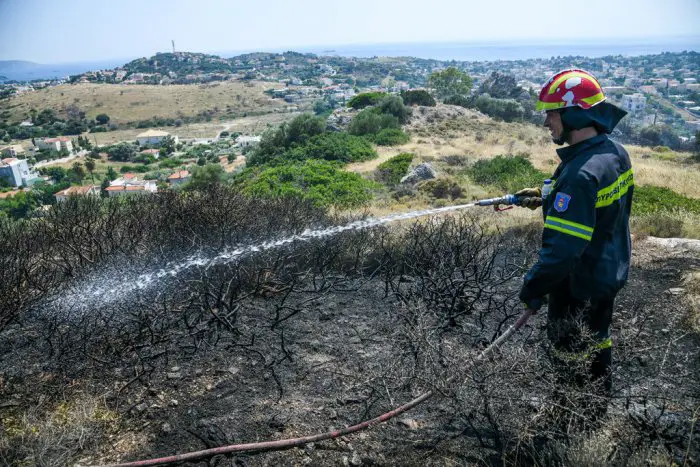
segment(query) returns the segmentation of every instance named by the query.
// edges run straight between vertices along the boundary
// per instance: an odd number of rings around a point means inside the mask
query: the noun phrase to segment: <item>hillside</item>
[[[190,117],[205,113],[214,118],[225,116],[240,116],[247,112],[265,113],[283,109],[284,103],[280,100],[274,100],[262,92],[267,89],[283,87],[279,84],[255,82],[230,81],[226,82],[195,85],[178,85],[164,86],[152,85],[128,86],[86,83],[55,86],[9,98],[2,108],[9,113],[9,122],[17,122],[28,118],[30,109],[52,108],[65,117],[65,108],[73,103],[92,120],[97,114],[106,113],[114,123],[135,122],[155,117],[172,118]]]

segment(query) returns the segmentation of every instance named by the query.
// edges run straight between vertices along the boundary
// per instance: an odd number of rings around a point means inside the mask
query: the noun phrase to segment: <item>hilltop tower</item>
[[[174,40],[171,40],[172,45],[172,49],[174,55],[175,53],[175,45]]]

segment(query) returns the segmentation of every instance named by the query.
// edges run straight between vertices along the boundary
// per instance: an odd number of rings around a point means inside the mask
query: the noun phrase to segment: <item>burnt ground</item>
[[[672,251],[641,244],[636,246],[630,280],[616,303],[613,331],[616,393],[604,423],[593,431],[537,441],[538,427],[546,424],[553,374],[546,364],[545,313],[538,314],[499,353],[500,357],[480,364],[478,370],[470,371],[470,362],[494,335],[494,328],[465,320],[454,327],[435,327],[429,312],[419,306],[411,313],[391,293],[386,297],[382,280],[354,282],[320,296],[312,297],[303,310],[271,329],[268,310],[275,298],[261,297],[255,303],[260,313],[246,313],[242,324],[247,339],[170,360],[152,373],[147,381],[133,381],[131,368],[115,368],[99,381],[58,383],[38,369],[22,378],[8,369],[11,353],[4,354],[0,416],[16,414],[59,385],[68,400],[83,395],[103,395],[104,404],[115,416],[100,426],[101,434],[72,453],[71,462],[86,465],[151,458],[227,445],[310,435],[361,422],[406,402],[423,391],[436,388],[441,394],[394,420],[346,438],[289,450],[206,459],[193,465],[507,465],[564,462],[594,465],[600,460],[615,465],[676,462],[699,462],[700,437],[691,415],[700,405],[700,336],[687,327],[688,306],[682,293],[668,292],[681,286],[684,273],[700,270],[700,257],[683,251]],[[531,451],[542,441],[552,456],[539,457]],[[2,457],[7,463],[18,462],[9,448]],[[518,281],[513,279],[507,287],[514,290]]]

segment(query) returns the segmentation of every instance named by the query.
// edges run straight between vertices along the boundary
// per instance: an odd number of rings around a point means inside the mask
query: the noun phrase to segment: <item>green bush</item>
[[[376,173],[376,178],[383,183],[389,185],[395,185],[399,184],[402,177],[405,176],[413,160],[414,155],[409,153],[403,153],[389,159],[386,161],[378,165]]]
[[[700,199],[689,198],[664,187],[648,186],[635,186],[633,194],[633,198],[632,215],[638,215],[653,214],[665,212],[683,211],[687,213],[700,214]]]
[[[383,114],[376,108],[362,110],[355,116],[348,127],[348,133],[359,136],[370,135],[374,135],[387,128],[400,128],[399,119],[392,115]]]
[[[367,204],[373,197],[371,191],[377,187],[375,183],[364,179],[357,174],[344,171],[340,163],[318,160],[308,160],[306,161],[273,167],[265,167],[245,169],[235,180],[248,195],[266,198],[291,197],[304,199],[312,201],[316,206],[323,207],[334,206],[342,208],[350,208]]]
[[[381,130],[375,135],[370,138],[376,144],[382,146],[393,146],[400,145],[408,143],[410,139],[408,135],[402,130],[398,128],[387,128]]]
[[[474,163],[466,172],[475,183],[482,185],[491,185],[506,193],[513,193],[521,189],[531,187],[540,187],[544,179],[549,178],[550,175],[536,169],[528,159],[523,155],[518,155],[512,156],[498,156],[489,160],[480,160]]]
[[[172,158],[171,159],[167,159],[163,160],[158,163],[158,167],[162,169],[170,169],[178,167],[182,165],[182,161]]]
[[[459,95],[454,95],[444,99],[443,103],[450,105],[454,105],[463,107],[468,108],[472,108],[472,101],[467,97]]]
[[[325,133],[312,137],[306,145],[299,146],[283,154],[277,161],[282,160],[292,160],[301,161],[309,159],[323,159],[329,161],[337,161],[345,163],[370,160],[377,157],[377,153],[369,142],[362,138],[344,133]]]
[[[524,109],[520,103],[513,99],[500,99],[483,96],[479,96],[474,102],[473,106],[481,112],[494,118],[508,122],[522,119],[524,115]]]
[[[445,199],[449,198],[456,199],[461,198],[463,194],[463,190],[452,178],[441,178],[426,181],[419,185],[420,190],[428,193],[433,197],[437,199]]]
[[[410,106],[414,105],[427,106],[431,107],[436,106],[436,101],[427,91],[423,90],[408,90],[401,93],[401,97],[405,105]]]
[[[398,96],[386,96],[379,101],[377,107],[382,114],[392,115],[398,119],[399,123],[403,124],[407,122],[411,113],[411,109],[404,105],[403,100]]]
[[[145,173],[150,171],[149,167],[145,165],[125,165],[120,168],[120,172],[123,173],[135,172],[136,173]]]
[[[383,92],[368,92],[366,93],[362,93],[355,96],[350,99],[347,104],[348,107],[359,110],[369,106],[375,105],[383,98],[388,95]]]
[[[283,124],[277,128],[266,131],[262,136],[261,141],[257,147],[253,150],[248,158],[247,164],[253,166],[258,165],[262,165],[281,155],[289,149],[304,144],[314,136],[324,133],[325,129],[325,121],[321,118],[316,117],[310,114],[302,114],[291,121]]]

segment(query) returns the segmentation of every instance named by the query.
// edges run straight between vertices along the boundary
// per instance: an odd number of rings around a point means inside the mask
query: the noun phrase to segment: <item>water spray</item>
[[[103,303],[116,300],[128,292],[149,288],[160,280],[171,278],[192,267],[209,267],[216,264],[227,263],[250,254],[284,246],[296,242],[329,237],[345,231],[360,230],[398,221],[456,211],[477,206],[495,206],[504,205],[511,206],[520,204],[521,199],[514,195],[509,194],[501,197],[480,200],[472,203],[394,214],[379,218],[370,218],[359,220],[343,225],[313,230],[308,229],[300,233],[276,240],[224,250],[216,256],[207,258],[199,254],[151,273],[142,274],[129,284],[123,279],[118,283],[99,287],[92,287],[86,292],[96,297]],[[111,464],[107,467],[134,467],[160,465],[196,460],[222,454],[283,450],[315,442],[342,437],[374,426],[389,420],[413,408],[434,396],[434,391],[427,391],[409,402],[379,416],[352,426],[320,434],[297,438],[226,446],[155,459],[137,461],[119,464]],[[527,309],[517,321],[475,358],[474,364],[484,359],[500,346],[528,321],[533,312]],[[454,377],[447,382],[454,382]]]
[[[209,256],[198,253],[177,262],[172,262],[159,269],[138,275],[128,275],[117,278],[96,277],[73,288],[59,297],[54,303],[60,307],[62,303],[81,303],[80,308],[89,311],[93,307],[85,300],[92,297],[102,305],[122,300],[129,294],[144,291],[154,286],[163,280],[168,280],[194,267],[208,268],[216,265],[229,263],[247,256],[251,254],[281,247],[294,243],[330,237],[343,232],[367,229],[394,222],[441,214],[465,209],[477,206],[496,206],[498,211],[503,210],[498,208],[499,205],[518,205],[522,201],[520,197],[510,194],[500,197],[476,201],[472,203],[393,214],[377,218],[371,217],[351,222],[347,224],[319,229],[307,229],[300,233],[260,243],[227,248],[215,255]]]

